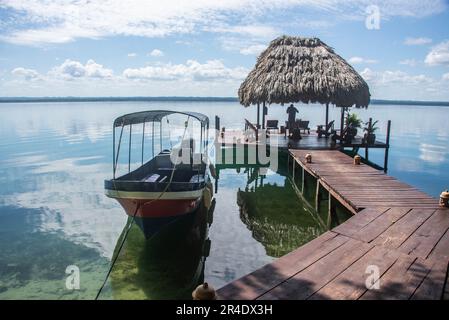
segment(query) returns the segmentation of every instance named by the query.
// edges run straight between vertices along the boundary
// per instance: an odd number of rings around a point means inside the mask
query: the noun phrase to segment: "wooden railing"
[[[258,128],[248,120],[246,118],[245,121],[245,131],[246,139],[250,139],[248,137],[252,134],[248,132],[252,132],[256,140],[257,142],[258,138]]]

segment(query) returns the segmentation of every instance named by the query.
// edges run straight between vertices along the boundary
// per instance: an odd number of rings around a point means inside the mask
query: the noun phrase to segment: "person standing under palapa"
[[[287,108],[288,120],[288,128],[290,132],[294,127],[296,116],[297,112],[298,113],[300,112],[295,108],[293,104],[292,104]]]

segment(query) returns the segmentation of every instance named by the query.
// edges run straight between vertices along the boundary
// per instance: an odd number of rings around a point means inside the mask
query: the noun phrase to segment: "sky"
[[[449,0],[344,0],[192,0],[188,1],[174,0],[155,1],[151,0],[0,0],[0,96],[197,96],[235,97],[240,84],[255,64],[258,55],[278,36],[285,35],[319,38],[350,63],[367,81],[373,99],[449,101]]]

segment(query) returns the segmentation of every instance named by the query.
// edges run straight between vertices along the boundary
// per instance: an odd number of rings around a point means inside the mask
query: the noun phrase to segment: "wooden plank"
[[[231,300],[238,299],[255,299],[272,288],[309,266],[321,258],[347,242],[350,239],[332,232],[327,232],[306,244],[298,249],[251,273],[219,289],[217,293],[221,299],[227,299]]]
[[[368,267],[373,266],[377,266],[379,271],[379,275],[382,276],[396,261],[400,255],[399,252],[390,250],[380,247],[374,247],[374,248],[325,286],[313,295],[310,299],[319,300],[323,299],[356,300],[368,290],[366,283],[367,279],[370,275]]]
[[[379,289],[375,290],[373,289],[366,292],[362,295],[360,299],[365,300],[404,300],[409,299],[420,285],[429,272],[430,272],[431,266],[428,261],[410,256],[401,256],[389,270],[384,275],[380,277],[379,284]]]
[[[343,223],[334,228],[332,231],[351,237],[361,229],[388,210],[388,208],[369,208],[361,211]]]
[[[439,260],[433,264],[431,271],[429,272],[424,280],[415,292],[411,298],[413,300],[438,300],[444,298],[444,289],[447,275],[448,265],[448,260]]]
[[[387,211],[353,234],[350,236],[352,237],[365,242],[371,242],[395,223],[412,209],[406,208],[392,208]]]
[[[414,255],[423,258],[427,258],[439,241],[448,230],[449,228],[449,216],[447,210],[437,210],[434,214],[419,227],[399,248],[400,251],[410,255]],[[449,253],[449,246],[446,251]]]
[[[447,230],[443,236],[440,239],[433,249],[429,256],[429,259],[449,259],[449,230]],[[448,214],[449,214],[449,210],[443,210]]]
[[[312,295],[323,287],[365,254],[373,247],[369,244],[363,243],[359,241],[351,239],[341,246],[293,277],[282,283],[258,298],[262,300],[295,299],[306,299]]]
[[[404,241],[408,239],[411,234],[435,212],[435,210],[429,209],[414,209],[407,214],[380,235],[372,242],[378,245],[382,245],[394,249],[399,247]]]

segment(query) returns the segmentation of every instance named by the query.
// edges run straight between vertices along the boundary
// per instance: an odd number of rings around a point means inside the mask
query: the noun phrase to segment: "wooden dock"
[[[319,138],[317,133],[313,129],[309,132],[301,132],[301,140],[294,140],[287,137],[286,135],[274,132],[270,132],[269,137],[266,141],[266,145],[274,144],[281,150],[295,149],[308,150],[328,150],[346,148],[365,148],[367,147],[377,149],[384,149],[389,147],[386,143],[378,141],[373,144],[368,146],[362,142],[362,137],[359,136],[355,137],[351,144],[340,144],[332,145],[332,140],[330,137],[326,138],[325,137]],[[237,144],[243,144],[251,146],[261,145],[261,141],[254,138],[254,135],[249,137],[245,134],[249,131],[233,130],[227,130],[221,135],[217,137],[217,144],[228,147],[234,146]]]
[[[318,184],[328,191],[333,197],[354,214],[365,208],[382,206],[385,207],[435,208],[439,201],[423,192],[392,177],[366,164],[354,165],[352,159],[342,152],[330,151],[290,150],[289,166],[292,166],[293,174],[297,174],[298,167],[302,171],[300,175],[304,176],[304,171],[317,179]],[[305,157],[308,153],[312,155],[312,163],[306,163]]]
[[[338,151],[320,151],[290,150],[290,164],[294,175],[299,168],[303,178],[306,173],[316,178],[319,185],[329,192],[329,202],[337,201],[354,213],[350,219],[294,251],[255,271],[219,289],[218,294],[221,299],[435,299],[449,298],[447,279],[449,256],[449,209],[438,207],[438,200],[418,190],[366,165],[353,165],[353,159]],[[368,289],[367,282],[375,277],[377,272],[378,276],[374,286]],[[312,153],[312,163],[305,163],[305,153]]]

